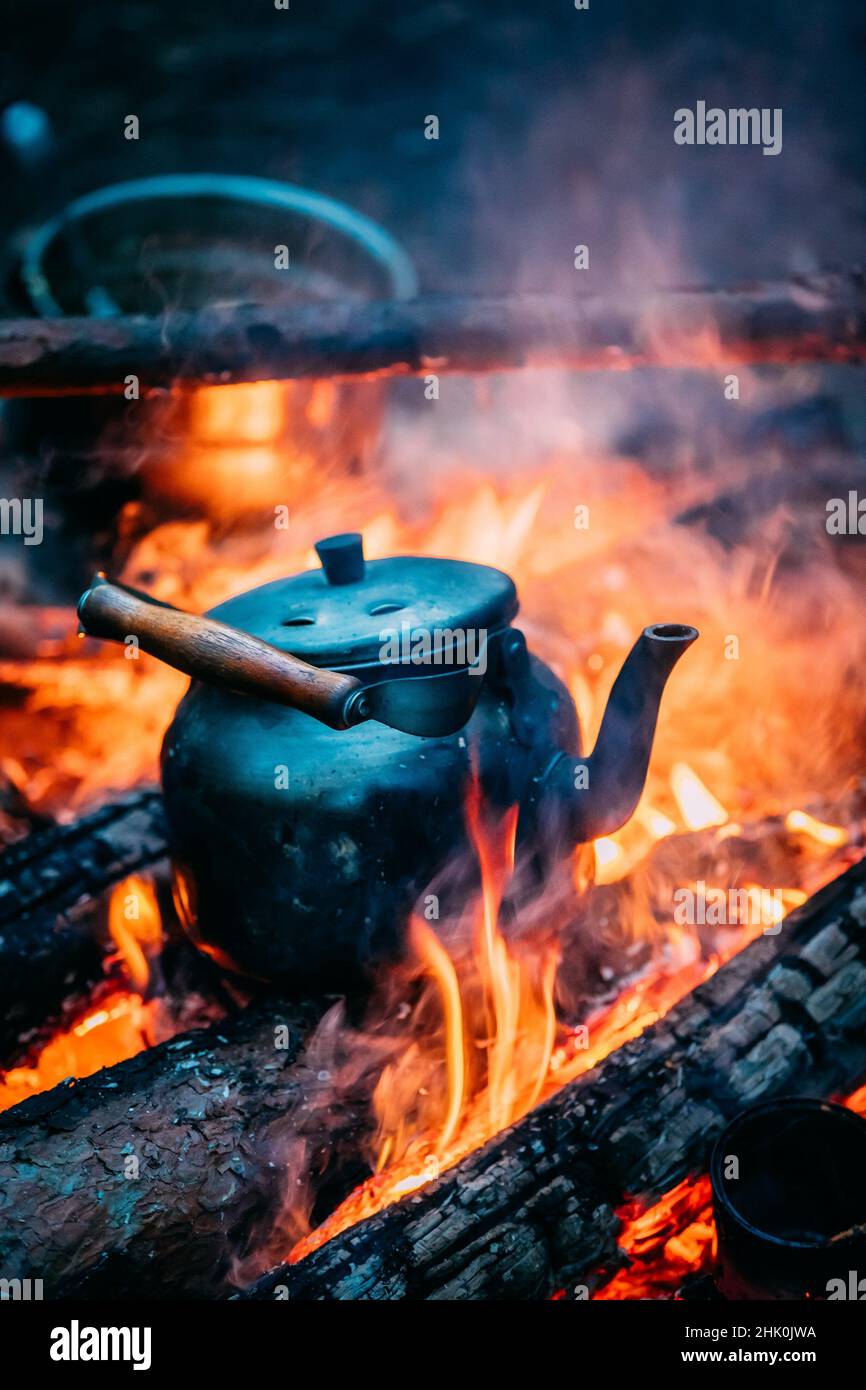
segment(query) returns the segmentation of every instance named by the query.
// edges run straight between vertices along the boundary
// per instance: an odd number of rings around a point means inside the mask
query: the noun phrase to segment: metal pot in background
[[[142,500],[150,522],[178,515],[205,515],[220,523],[272,514],[274,504],[293,501],[293,482],[309,479],[311,468],[362,469],[378,445],[387,387],[380,382],[296,382],[213,387],[134,400],[81,396],[8,402],[4,410],[6,492],[44,497],[47,542],[28,586],[38,601],[61,601],[80,588],[94,568],[116,560],[116,518],[125,501]],[[407,255],[383,228],[347,206],[310,190],[255,177],[196,173],[147,178],[105,188],[82,197],[33,234],[22,255],[17,293],[24,309],[40,316],[157,314],[212,305],[413,297],[417,290],[416,274]]]
[[[761,1104],[739,1114],[721,1135],[714,1148],[710,1169],[718,1243],[717,1287],[727,1299],[738,1300],[826,1299],[832,1294],[849,1298],[852,1281],[866,1280],[866,1121],[843,1106],[815,1099],[786,1098]]]

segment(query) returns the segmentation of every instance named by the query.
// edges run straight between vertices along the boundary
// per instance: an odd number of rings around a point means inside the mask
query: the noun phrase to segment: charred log
[[[544,1298],[557,1289],[591,1283],[593,1269],[616,1260],[617,1208],[627,1195],[652,1203],[689,1174],[705,1168],[713,1141],[729,1118],[746,1104],[781,1094],[813,1094],[826,1097],[854,1088],[866,1072],[866,863],[858,864],[790,916],[777,936],[763,935],[655,1025],[423,1191],[348,1230],[298,1264],[276,1268],[248,1292],[253,1298],[326,1299],[449,1299]]]
[[[38,1270],[47,1299],[76,1295],[115,1297],[207,1296],[226,1290],[226,1276],[261,1226],[272,1235],[286,1200],[293,1145],[302,1142],[307,1123],[313,1135],[326,1136],[329,1153],[337,1149],[342,1129],[356,1135],[362,1121],[346,1096],[342,1113],[320,1126],[316,1103],[327,1091],[315,1056],[305,1056],[303,1048],[325,1011],[328,1001],[294,1004],[263,1000],[236,1016],[199,1032],[183,1035],[82,1081],[65,1083],[0,1115],[0,1270],[6,1278]],[[303,1164],[322,1169],[328,1156],[307,1147]]]
[[[762,937],[655,1026],[427,1189],[337,1238],[299,1265],[279,1267],[253,1287],[253,1297],[273,1297],[276,1287],[299,1299],[539,1297],[592,1276],[587,1272],[616,1258],[616,1207],[627,1193],[651,1201],[705,1162],[711,1140],[731,1114],[750,1100],[785,1092],[831,1094],[855,1086],[866,1069],[866,868],[860,864],[790,917],[778,937]],[[0,1118],[0,1267],[9,1278],[38,1268],[48,1295],[225,1294],[228,1274],[272,1238],[283,1214],[293,1146],[306,1145],[298,1171],[320,1170],[329,1155],[343,1174],[356,1162],[371,1086],[366,1076],[323,1126],[320,1111],[335,1095],[315,1051],[304,1051],[325,1006],[271,1001],[197,1034],[180,1037],[110,1070],[26,1102]],[[275,1044],[279,1027],[286,1030],[285,1047]]]
[[[72,824],[44,829],[7,848],[0,859],[0,1052],[9,1049],[25,1030],[56,1011],[72,992],[84,990],[100,978],[106,947],[100,897],[111,884],[156,863],[167,853],[161,798],[156,790],[143,790],[105,806]]]
[[[445,297],[363,304],[304,304],[285,308],[252,306],[173,313],[166,317],[27,319],[0,323],[0,395],[25,395],[124,391],[132,374],[144,390],[198,384],[301,378],[405,375],[502,371],[531,366],[587,370],[622,369],[650,365],[693,367],[731,363],[857,362],[866,359],[866,297],[861,275],[814,276],[782,283],[711,290],[661,290],[642,298],[580,296],[571,300],[540,295],[485,299]]]

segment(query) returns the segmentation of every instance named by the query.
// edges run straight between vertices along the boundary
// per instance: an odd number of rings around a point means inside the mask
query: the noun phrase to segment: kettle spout
[[[623,825],[632,816],[644,788],[663,689],[674,666],[699,635],[694,627],[677,624],[658,624],[645,628],[626,659],[613,685],[593,753],[579,764],[568,758],[565,769],[557,768],[560,794],[567,800],[567,837],[575,845],[609,834]],[[564,770],[570,779],[566,785],[562,779]]]

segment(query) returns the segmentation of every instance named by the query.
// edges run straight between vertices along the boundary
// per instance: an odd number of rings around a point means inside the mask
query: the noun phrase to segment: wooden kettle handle
[[[363,685],[353,676],[316,668],[256,637],[212,619],[194,615],[140,595],[99,575],[79,601],[78,616],[83,631],[92,636],[121,642],[134,635],[141,649],[196,680],[297,708],[335,729],[345,729],[364,717],[360,701],[350,699]]]

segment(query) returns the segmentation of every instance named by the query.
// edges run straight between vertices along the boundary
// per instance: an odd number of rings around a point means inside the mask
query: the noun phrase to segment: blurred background
[[[581,13],[567,0],[500,0],[487,4],[445,0],[291,0],[290,10],[276,10],[271,0],[91,1],[83,5],[41,0],[7,10],[0,97],[4,133],[0,224],[7,267],[25,230],[87,190],[147,174],[198,170],[250,173],[296,182],[344,200],[385,224],[413,256],[425,289],[572,283],[571,249],[577,239],[593,246],[585,289],[647,274],[663,280],[689,268],[711,279],[765,275],[857,258],[863,243],[866,13],[857,0],[827,0],[797,7],[788,0],[664,0],[595,0]],[[758,151],[687,149],[673,145],[673,111],[696,102],[784,108],[784,154],[766,159]],[[140,140],[124,140],[124,116],[139,116]],[[440,118],[439,141],[424,139],[424,116]]]

